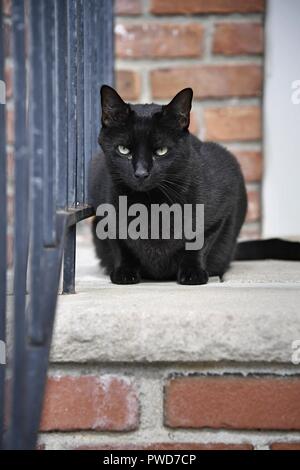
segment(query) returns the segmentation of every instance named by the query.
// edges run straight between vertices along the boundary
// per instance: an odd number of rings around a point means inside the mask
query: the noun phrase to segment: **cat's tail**
[[[271,239],[255,240],[240,242],[237,245],[234,260],[261,260],[266,259],[289,260],[296,260],[300,261],[300,242],[296,242],[284,240],[276,238]]]

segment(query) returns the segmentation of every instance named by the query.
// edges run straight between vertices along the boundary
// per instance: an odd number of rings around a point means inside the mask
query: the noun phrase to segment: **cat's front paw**
[[[197,266],[193,266],[189,267],[185,266],[186,267],[180,267],[178,271],[177,277],[177,281],[179,284],[188,285],[197,285],[206,284],[208,281],[209,276],[208,275],[207,271],[206,271],[201,268]]]
[[[112,283],[119,284],[135,284],[140,282],[140,276],[137,270],[134,269],[129,267],[120,266],[120,267],[114,269],[111,274],[110,276]]]

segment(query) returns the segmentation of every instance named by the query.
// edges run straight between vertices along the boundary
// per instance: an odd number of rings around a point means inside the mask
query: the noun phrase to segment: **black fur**
[[[242,242],[238,243],[236,250],[235,256],[234,260],[260,260],[267,259],[290,260],[296,261],[296,260],[300,261],[300,243],[295,241],[289,241],[276,238],[271,239],[259,240],[254,240]]]
[[[108,240],[100,241],[95,234],[95,228],[98,221],[95,217],[93,230],[96,250],[102,264],[114,283],[137,283],[141,278],[159,280],[176,280],[182,284],[205,284],[210,275],[222,275],[227,270],[235,252],[237,238],[245,217],[247,206],[247,200],[244,180],[238,163],[233,155],[220,145],[210,142],[202,142],[188,131],[192,94],[192,89],[181,90],[167,107],[155,104],[133,105],[125,103],[112,88],[105,86],[101,88],[102,110],[102,128],[98,139],[102,150],[92,161],[90,176],[90,195],[92,204],[96,208],[102,203],[113,203],[117,209],[119,195],[128,195],[128,205],[139,202],[148,206],[153,203],[205,204],[205,246],[199,251],[184,251],[185,240]],[[130,148],[132,156],[131,160],[120,155],[117,150],[118,144]],[[155,157],[154,150],[166,146],[169,150],[167,156]]]

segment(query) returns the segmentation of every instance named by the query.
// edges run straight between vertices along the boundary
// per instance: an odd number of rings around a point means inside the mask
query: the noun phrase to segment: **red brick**
[[[137,395],[133,385],[126,380],[122,378],[107,376],[98,377],[94,376],[65,376],[61,377],[52,377],[48,379],[41,425],[41,431],[49,431],[58,430],[63,431],[80,430],[125,431],[137,429],[139,420],[139,408]]]
[[[253,446],[247,443],[243,444],[235,444],[213,443],[209,444],[191,443],[159,443],[143,443],[139,445],[137,444],[122,444],[118,445],[114,444],[106,444],[98,446],[81,446],[75,449],[78,450],[143,450],[147,451],[154,450],[221,450],[253,450]]]
[[[118,92],[124,100],[130,100],[134,101],[139,100],[141,89],[140,77],[138,72],[127,70],[118,70],[116,73],[116,87]]]
[[[262,156],[261,152],[257,151],[237,151],[233,150],[232,152],[236,157],[240,164],[244,177],[247,182],[256,182],[261,180],[262,176]]]
[[[215,25],[215,29],[213,41],[213,52],[216,54],[221,54],[229,56],[243,54],[261,54],[263,51],[263,29],[261,24],[257,23],[220,23]]]
[[[261,109],[257,106],[238,106],[234,107],[226,107],[208,108],[204,110],[204,118],[205,136],[208,140],[231,141],[252,141],[261,139]]]
[[[6,88],[6,98],[7,100],[12,97],[13,87],[13,69],[11,65],[6,65],[5,68],[4,73],[4,77]]]
[[[197,14],[218,13],[248,13],[263,12],[264,10],[265,0],[183,0],[151,0],[151,5],[150,9],[152,13],[157,14]]]
[[[121,23],[117,24],[115,29],[116,35],[116,53],[118,58],[129,58],[140,59],[155,58],[194,57],[198,57],[202,55],[203,49],[203,26],[194,23],[186,24],[177,24],[147,23],[143,22],[142,24],[131,24]]]
[[[300,450],[300,442],[290,443],[286,443],[280,442],[282,443],[275,443],[271,444],[270,449],[273,450],[284,450],[293,451]]]
[[[14,155],[12,151],[7,151],[7,172],[8,182],[12,182],[14,178]]]
[[[198,131],[198,121],[195,113],[192,111],[190,114],[190,120],[189,131],[193,134],[197,135]]]
[[[4,42],[4,53],[5,57],[8,57],[12,55],[12,32],[11,25],[6,23],[4,25],[3,44]]]
[[[6,132],[7,142],[10,143],[10,144],[14,142],[14,111],[11,109],[7,109],[6,114]]]
[[[262,71],[261,66],[254,64],[251,65],[245,64],[239,65],[197,65],[190,67],[167,68],[154,70],[151,73],[151,85],[153,97],[161,99],[169,98],[176,94],[180,89],[187,87],[193,88],[195,98],[213,98],[241,96],[239,97],[258,96],[261,94],[262,82]]]
[[[8,194],[7,197],[7,217],[8,225],[13,225],[14,215],[14,198],[12,194]]]
[[[165,424],[170,427],[179,428],[247,429],[300,430],[300,409],[299,405],[300,387],[300,378],[253,377],[249,378],[232,377],[190,377],[176,378],[168,382],[165,388]]]
[[[12,267],[13,263],[13,258],[14,242],[13,235],[12,233],[8,233],[7,236],[7,265],[8,267]]]
[[[246,222],[254,222],[258,220],[259,220],[261,213],[260,206],[261,208],[260,199],[260,195],[259,191],[255,190],[250,190],[247,192],[248,198],[248,207],[246,219]]]
[[[7,16],[11,15],[11,0],[2,0],[3,2],[3,11],[4,15],[9,15]]]
[[[115,3],[115,14],[118,15],[138,15],[143,12],[142,11],[142,5],[141,0],[116,0]]]

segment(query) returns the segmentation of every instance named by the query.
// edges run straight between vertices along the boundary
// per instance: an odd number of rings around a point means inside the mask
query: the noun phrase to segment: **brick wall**
[[[78,373],[73,370],[55,373],[49,377],[40,434],[40,447],[48,449],[91,449],[198,450],[207,450],[300,449],[300,410],[299,406],[300,386],[299,377],[258,374],[245,376],[233,373],[224,374],[200,372],[191,368],[183,372],[182,366],[128,366],[120,368],[110,364],[110,371],[119,368],[117,372],[106,374],[88,366],[84,366],[85,372]]]
[[[247,237],[257,237],[260,233],[261,208],[260,199],[260,185],[262,177],[262,150],[261,101],[263,72],[264,30],[264,0],[209,0],[205,1],[187,0],[116,0],[116,24],[115,28],[116,48],[117,89],[125,99],[135,102],[167,102],[183,87],[192,87],[194,91],[194,100],[190,130],[201,138],[221,142],[236,155],[242,167],[247,183],[249,199],[249,207],[246,224],[242,233]]]

